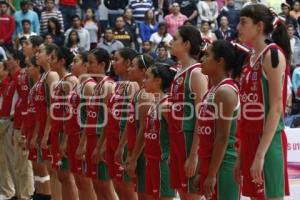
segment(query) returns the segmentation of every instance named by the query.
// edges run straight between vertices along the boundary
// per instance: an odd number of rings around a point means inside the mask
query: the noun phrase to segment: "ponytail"
[[[288,61],[290,60],[291,56],[291,51],[290,40],[287,32],[286,27],[281,21],[280,23],[278,23],[276,27],[273,31],[271,36],[273,41],[274,42],[283,50]]]
[[[276,43],[284,52],[287,59],[290,60],[291,55],[291,51],[290,42],[286,28],[284,19],[281,17],[271,9],[262,4],[250,4],[242,9],[240,13],[240,16],[248,17],[252,19],[255,24],[261,21],[263,22],[264,26],[264,34],[269,36],[270,34],[271,36],[272,42]]]
[[[169,65],[168,64],[160,63],[156,63],[156,64],[150,67],[150,72],[152,73],[154,77],[158,77],[161,78],[162,82],[161,89],[165,92],[169,89],[175,76],[177,72],[177,70]]]

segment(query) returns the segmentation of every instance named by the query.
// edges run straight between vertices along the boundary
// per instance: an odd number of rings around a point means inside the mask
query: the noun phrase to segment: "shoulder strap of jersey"
[[[90,78],[86,79],[86,80],[82,82],[80,89],[80,94],[82,94],[84,88],[87,83],[91,82],[95,82],[96,81],[92,78]]]

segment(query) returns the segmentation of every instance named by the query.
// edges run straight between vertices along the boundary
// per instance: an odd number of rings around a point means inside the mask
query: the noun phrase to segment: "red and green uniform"
[[[109,173],[110,178],[116,178],[122,180],[127,179],[126,174],[124,170],[124,166],[121,166],[114,161],[114,155],[119,143],[119,141],[124,132],[127,119],[127,110],[130,103],[130,100],[128,96],[128,92],[130,81],[121,81],[117,83],[114,92],[107,103],[108,113],[108,120],[106,128],[107,143],[106,144],[106,161],[108,165]],[[124,159],[127,157],[124,155]],[[127,147],[124,149],[127,150]]]
[[[83,89],[88,82],[93,82],[95,81],[91,78],[87,79],[80,84],[77,83],[72,89],[69,94],[67,98],[67,104],[65,107],[65,112],[66,120],[64,126],[64,133],[69,136],[68,137],[66,155],[67,153],[67,165],[69,166],[62,166],[62,168],[70,169],[72,173],[79,174],[83,174],[82,161],[76,159],[76,150],[79,145],[80,141],[81,133],[81,124],[83,124],[81,116],[79,115],[80,111],[80,108],[83,108],[84,106],[80,107],[81,99],[81,95],[84,96],[83,93]],[[85,112],[81,112],[83,118],[85,116]],[[63,164],[65,164],[64,161]]]
[[[105,125],[100,122],[104,122],[105,115],[104,110],[105,103],[101,93],[104,89],[103,88],[104,84],[109,83],[113,83],[113,80],[107,76],[106,76],[95,86],[94,90],[93,95],[87,99],[86,110],[85,132],[87,140],[86,149],[86,176],[96,179],[105,180],[109,179],[107,166],[105,162],[100,162],[97,164],[93,163],[92,158],[92,154],[97,144],[98,139],[102,131],[98,128],[104,127],[102,126]]]
[[[130,110],[128,116],[127,127],[127,131],[128,151],[129,155],[134,149],[135,144],[139,129],[139,123],[140,121],[138,113],[139,111],[139,102],[141,98],[142,94],[144,90],[142,89],[141,89],[135,93],[134,98],[131,100],[130,105],[131,103]],[[136,172],[137,177],[134,181],[136,186],[136,191],[141,193],[146,191],[145,190],[145,162],[144,153],[142,153],[138,159],[137,163]]]
[[[44,72],[39,80],[36,84],[35,98],[36,106],[36,121],[39,122],[38,139],[38,144],[40,145],[41,140],[44,134],[48,112],[49,105],[50,101],[49,88],[46,82],[47,76],[50,71],[46,71],[48,72]],[[49,148],[47,149],[42,149],[41,151],[38,151],[38,159],[39,161],[46,160],[52,160],[52,157]],[[38,147],[38,150],[40,150],[41,147]]]
[[[27,140],[28,144],[28,148],[33,135],[33,134],[36,122],[36,110],[37,104],[36,100],[37,84],[39,82],[36,82],[30,90],[28,95],[27,104],[26,116],[24,119],[24,130]],[[37,149],[35,148],[33,149],[29,149],[29,154],[28,159],[32,161],[37,161]]]
[[[61,139],[60,139],[63,133],[64,121],[64,106],[66,98],[64,90],[64,83],[67,79],[68,78],[72,76],[72,75],[73,74],[69,73],[62,78],[54,88],[53,90],[53,94],[51,98],[50,117],[51,115],[51,126],[50,137],[51,149],[50,149],[52,157],[52,166],[54,169],[58,169],[61,164],[61,156],[59,152],[59,146]]]
[[[241,167],[243,178],[243,195],[248,196],[262,198],[265,196],[268,198],[282,197],[289,194],[289,190],[287,170],[287,139],[284,130],[284,112],[283,112],[277,125],[275,134],[265,156],[263,173],[264,185],[257,185],[252,182],[250,171],[259,143],[263,133],[265,124],[270,108],[268,79],[263,69],[262,62],[265,54],[272,49],[283,52],[276,44],[270,44],[261,53],[254,63],[249,62],[249,63],[244,69],[241,78],[241,87],[240,91],[241,105],[241,119],[239,124],[241,141]],[[285,65],[285,75],[282,80],[283,87],[282,94],[283,100],[282,104],[284,110],[286,106],[287,92],[287,76],[289,68],[288,64]]]
[[[216,135],[216,117],[218,117],[218,111],[215,110],[214,98],[216,93],[219,88],[223,87],[227,87],[231,88],[239,95],[238,87],[234,80],[229,78],[220,82],[217,86],[213,87],[204,95],[202,103],[200,107],[199,113],[198,124],[199,145],[199,149],[198,153],[200,166],[199,165],[200,183],[200,194],[204,196],[204,182],[208,175],[213,152]],[[216,178],[217,180],[215,190],[215,194],[213,195],[212,200],[239,200],[239,187],[236,183],[233,176],[233,171],[237,156],[235,149],[238,113],[240,104],[238,100],[238,103],[235,109],[232,117],[230,129],[230,133],[224,157],[221,165],[218,171]]]
[[[17,129],[21,129],[21,127],[25,114],[26,116],[27,104],[28,96],[30,88],[28,75],[25,69],[21,69],[18,77],[18,81],[16,86],[17,92],[18,90],[19,97],[17,101],[15,106],[14,119],[14,128]]]
[[[192,179],[185,176],[184,164],[190,153],[192,145],[196,119],[194,96],[191,89],[191,74],[193,70],[201,68],[201,65],[198,63],[182,69],[178,71],[175,77],[171,86],[170,97],[170,101],[172,105],[170,116],[169,128],[170,140],[170,160],[171,180],[171,184],[172,188],[177,189],[181,189],[185,192],[194,192],[192,187],[193,183]]]
[[[146,119],[146,123],[144,135],[145,139],[145,144],[144,151],[146,162],[146,171],[145,175],[146,179],[146,193],[156,198],[171,198],[175,197],[175,192],[170,186],[170,172],[168,164],[168,161],[170,153],[170,147],[168,131],[168,125],[166,120],[163,116],[161,106],[167,101],[167,97],[163,97],[156,105],[151,106],[147,114]]]

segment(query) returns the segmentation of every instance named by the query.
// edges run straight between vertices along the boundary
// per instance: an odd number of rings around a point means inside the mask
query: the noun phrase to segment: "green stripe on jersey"
[[[195,127],[196,119],[195,106],[195,102],[193,98],[194,95],[190,89],[191,74],[192,73],[188,72],[186,77],[184,81],[184,99],[183,112],[182,129],[184,133],[185,139],[186,151],[187,156],[188,156],[191,150],[193,140],[193,136]]]
[[[164,160],[168,159],[169,158],[170,150],[169,136],[168,131],[168,126],[167,122],[163,116],[162,117],[160,121],[160,134],[159,132],[160,139],[160,143],[162,155],[161,159]]]

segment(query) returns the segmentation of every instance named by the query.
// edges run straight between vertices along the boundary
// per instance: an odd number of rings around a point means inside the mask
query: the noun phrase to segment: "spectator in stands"
[[[113,31],[114,35],[114,39],[119,41],[122,42],[125,47],[129,47],[134,49],[135,47],[133,40],[133,37],[130,31],[125,27],[125,23],[124,18],[123,16],[120,16],[116,18],[116,26],[114,30]]]
[[[98,40],[99,27],[95,19],[95,14],[93,9],[89,8],[86,10],[84,22],[84,27],[87,31],[88,30],[90,38],[90,43],[91,49],[93,49],[97,46]]]
[[[6,1],[2,0],[0,2],[0,46],[2,46],[8,49],[13,49],[12,36],[15,30],[15,22],[14,18],[10,15],[8,13],[8,4]]]
[[[52,34],[48,33],[46,33],[45,35],[44,33],[43,39],[44,37],[44,42],[47,43],[54,43],[54,39]]]
[[[294,9],[290,11],[290,16],[297,20],[298,18],[299,16],[300,18],[300,1],[298,0],[296,0],[294,3],[293,8]]]
[[[154,10],[153,4],[152,0],[131,0],[128,7],[132,9],[133,13],[133,16],[136,22],[139,23],[143,22],[146,11],[150,10]]]
[[[210,25],[211,24],[207,21],[202,21],[201,24],[200,31],[202,39],[207,42],[211,44],[212,42],[213,44],[213,41],[217,40],[216,36],[212,31]]]
[[[40,15],[44,8],[44,2],[45,4],[44,0],[31,0],[31,4],[32,2],[33,9],[38,15],[40,18]]]
[[[298,67],[294,69],[292,76],[292,85],[295,96],[297,100],[300,100],[300,67]]]
[[[177,4],[178,2],[180,6],[180,12],[184,15],[188,17],[188,21],[189,20],[191,21],[193,25],[195,25],[197,24],[198,10],[196,3],[198,3],[198,1],[196,0],[176,0]]]
[[[45,9],[41,14],[41,33],[45,33],[49,32],[48,27],[48,21],[50,18],[54,18],[58,19],[59,22],[62,30],[66,30],[64,28],[64,22],[63,17],[61,11],[57,10],[55,10],[54,5],[54,0],[45,0]]]
[[[86,50],[80,46],[80,37],[77,31],[75,30],[71,30],[68,36],[67,41],[66,47],[74,54],[76,54],[81,51],[82,51]]]
[[[113,0],[104,0],[104,4],[108,10],[108,18],[110,27],[115,27],[115,25],[116,17],[120,16],[124,13],[124,9],[128,4],[128,0],[117,0],[119,1]]]
[[[147,54],[150,55],[154,60],[157,56],[156,54],[153,50],[152,48],[152,44],[149,40],[147,41],[143,41],[142,46],[142,52],[143,54]]]
[[[93,14],[94,12],[94,17],[95,21],[99,20],[99,15],[97,11],[98,11],[98,6],[100,5],[101,1],[102,0],[81,0],[83,1],[78,1],[80,2],[79,5],[81,9],[82,13],[81,12],[81,17],[83,18],[85,14],[86,14],[88,9],[92,9]]]
[[[53,18],[49,18],[48,20],[47,27],[48,33],[46,34],[51,34],[53,39],[53,42],[59,46],[63,46],[64,44],[64,35],[61,29],[61,25],[58,20],[59,19]]]
[[[157,58],[156,56],[155,63],[165,63],[171,65],[169,66],[174,66],[175,64],[175,63],[171,58],[170,60],[169,56],[168,48],[163,42],[159,44],[156,50]]]
[[[172,4],[171,10],[171,14],[165,16],[164,20],[166,25],[167,25],[167,29],[168,33],[169,33],[173,36],[174,36],[178,27],[182,26],[187,19],[188,21],[188,18],[180,12],[180,5],[176,2]]]
[[[127,28],[131,33],[132,34],[134,43],[137,49],[139,49],[139,45],[137,41],[138,36],[139,38],[139,33],[138,26],[133,17],[132,9],[128,8],[125,8],[123,16],[125,21],[125,28]]]
[[[207,21],[208,21],[211,23],[212,27],[216,27],[217,25],[218,9],[218,5],[216,1],[212,0],[200,0],[197,5],[199,15],[198,16],[198,23],[201,23],[202,20]]]
[[[300,66],[300,39],[296,36],[295,35],[295,29],[293,25],[292,24],[288,24],[287,26],[287,30],[290,38],[290,44],[292,53],[291,58],[291,70],[292,72],[295,68]]]
[[[229,22],[229,27],[234,30],[236,30],[237,25],[239,22],[239,14],[240,10],[236,9],[235,6],[235,0],[227,0],[226,3],[226,5],[222,8],[218,17],[218,22],[220,26],[220,19],[222,16],[226,16]]]
[[[226,16],[222,16],[220,19],[220,26],[215,32],[216,37],[217,39],[221,39],[229,41],[235,40],[237,35],[236,31],[234,30],[229,27],[229,23],[227,18]]]
[[[161,43],[163,42],[165,46],[170,47],[170,43],[173,39],[173,37],[167,32],[167,28],[165,24],[163,23],[159,23],[158,27],[158,31],[157,32],[152,34],[150,38],[151,43],[152,42],[154,50],[155,49],[157,49],[157,46]]]
[[[298,16],[297,23],[295,34],[299,39],[300,37],[300,16],[299,18]]]
[[[82,47],[84,50],[89,51],[90,49],[90,36],[88,30],[87,30],[81,26],[81,21],[79,16],[77,15],[76,15],[72,17],[72,27],[67,30],[65,34],[65,38],[69,38],[69,35],[72,30],[76,30],[78,33],[80,40],[79,47]],[[68,40],[64,42],[66,43]]]
[[[282,3],[281,6],[281,8],[282,12],[278,14],[280,15],[280,16],[285,18],[286,22],[285,20],[286,24],[293,24],[295,28],[296,26],[297,28],[297,22],[295,18],[294,20],[294,18],[290,16],[290,5],[286,3]]]
[[[104,39],[99,43],[98,42],[97,48],[102,48],[108,51],[109,55],[110,54],[124,47],[123,43],[119,41],[114,39],[113,31],[112,28],[108,27],[110,28],[106,28],[104,35]]]
[[[139,27],[139,31],[141,39],[144,43],[144,41],[148,41],[153,33],[155,33],[158,29],[158,22],[157,24],[156,19],[153,11],[151,10],[147,10],[149,11],[145,12],[144,21],[140,23]]]
[[[18,34],[22,32],[22,20],[26,19],[30,20],[31,24],[31,32],[33,32],[37,34],[38,36],[40,33],[40,24],[39,19],[37,13],[31,10],[29,10],[29,2],[28,0],[24,0],[20,2],[21,10],[16,12],[15,12],[14,16],[16,23],[16,27],[14,35],[14,38],[16,38]]]
[[[68,29],[72,26],[71,25],[70,19],[77,14],[76,13],[77,0],[59,0],[59,8],[63,16],[64,23],[64,27],[66,31]]]
[[[30,36],[38,35],[36,33],[31,31],[31,24],[30,20],[26,19],[25,19],[23,20],[22,21],[22,29],[23,31],[17,35],[17,36],[15,44],[15,48],[20,50],[22,46],[20,40],[25,40],[29,39]]]

